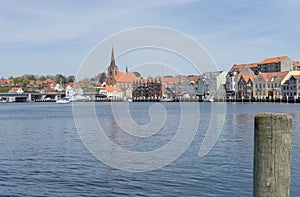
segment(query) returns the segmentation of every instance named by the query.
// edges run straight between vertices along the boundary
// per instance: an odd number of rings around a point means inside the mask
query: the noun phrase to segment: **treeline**
[[[16,77],[11,76],[11,77],[7,78],[12,80],[14,84],[21,83],[24,85],[26,85],[30,83],[30,80],[38,80],[43,81],[47,79],[51,79],[54,81],[58,83],[66,84],[75,81],[75,76],[73,75],[66,76],[62,74],[50,75],[38,75],[28,74],[24,74],[24,75]],[[2,79],[4,79],[3,77]]]

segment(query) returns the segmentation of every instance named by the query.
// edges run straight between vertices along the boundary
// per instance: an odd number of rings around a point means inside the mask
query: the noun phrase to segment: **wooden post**
[[[292,137],[292,116],[287,114],[259,114],[255,116],[254,146],[254,151],[253,194],[254,197],[290,197],[290,180]]]

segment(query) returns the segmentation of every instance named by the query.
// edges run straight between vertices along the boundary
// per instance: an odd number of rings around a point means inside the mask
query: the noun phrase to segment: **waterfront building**
[[[283,98],[287,98],[287,99],[291,98],[294,99],[298,99],[299,96],[300,98],[300,75],[291,75],[288,80],[285,81],[281,88]]]
[[[151,78],[147,80],[140,80],[133,83],[133,87],[132,96],[133,99],[158,99],[162,98],[163,94],[162,95],[163,89],[162,84],[160,80],[161,79],[153,79]]]
[[[7,92],[10,93],[23,94],[24,92],[24,90],[23,89],[19,87],[20,88],[16,87],[13,87],[15,88],[12,88]]]
[[[49,87],[43,87],[42,89],[38,90],[37,91],[41,94],[55,93],[56,92],[53,88]]]
[[[289,57],[285,56],[280,56],[282,57],[277,57],[269,58],[265,59],[257,64],[257,68],[256,73],[262,72],[260,73],[266,73],[292,71],[294,66],[293,63],[293,62]]]
[[[237,97],[241,99],[248,98],[246,99],[251,99],[253,96],[253,82],[256,77],[256,75],[249,75],[251,76],[246,75],[242,75],[239,81],[238,82],[238,95]]]
[[[295,61],[294,63],[293,61],[294,70],[300,70],[300,62],[299,61]]]
[[[267,99],[265,98],[273,99],[282,98],[281,89],[281,84],[284,80],[284,79],[289,72],[274,72],[270,73],[259,73],[253,82],[253,97],[260,99]]]
[[[124,95],[124,93],[120,87],[113,85],[105,85],[107,86],[103,87],[99,90],[99,94],[101,94],[107,96],[107,98],[112,99],[123,99]]]
[[[179,75],[174,77],[168,76],[167,76],[160,78],[160,82],[162,86],[162,97],[170,98],[174,98],[176,97],[181,98],[184,94],[188,94],[191,96],[195,95],[194,93],[194,89],[189,82],[187,77],[182,75]]]
[[[197,81],[197,86],[196,91],[197,89],[197,95],[204,99],[205,98],[222,98],[225,96],[225,92],[224,85],[226,82],[226,80],[227,72],[223,71],[217,71],[213,72],[208,72],[201,74]]]
[[[67,85],[65,89],[65,90],[66,97],[73,98],[71,97],[79,96],[83,96],[83,89],[78,86]]]
[[[226,77],[226,97],[230,99],[236,99],[238,95],[238,82],[243,75],[250,76],[254,75],[254,73],[250,67],[246,64],[241,64],[237,65],[233,65]]]

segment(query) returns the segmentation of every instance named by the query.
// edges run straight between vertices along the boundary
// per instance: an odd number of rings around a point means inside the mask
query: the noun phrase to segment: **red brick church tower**
[[[118,68],[115,62],[114,51],[113,47],[112,50],[111,59],[110,66],[108,68],[108,74],[107,85],[115,85],[116,83],[115,76],[116,78],[118,71],[119,73]]]

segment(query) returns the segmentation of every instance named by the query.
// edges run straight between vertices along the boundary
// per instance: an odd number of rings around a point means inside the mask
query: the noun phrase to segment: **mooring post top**
[[[258,114],[254,117],[257,118],[265,118],[276,117],[280,118],[278,117],[284,117],[288,119],[292,119],[292,116],[290,114],[284,113],[262,113]]]

